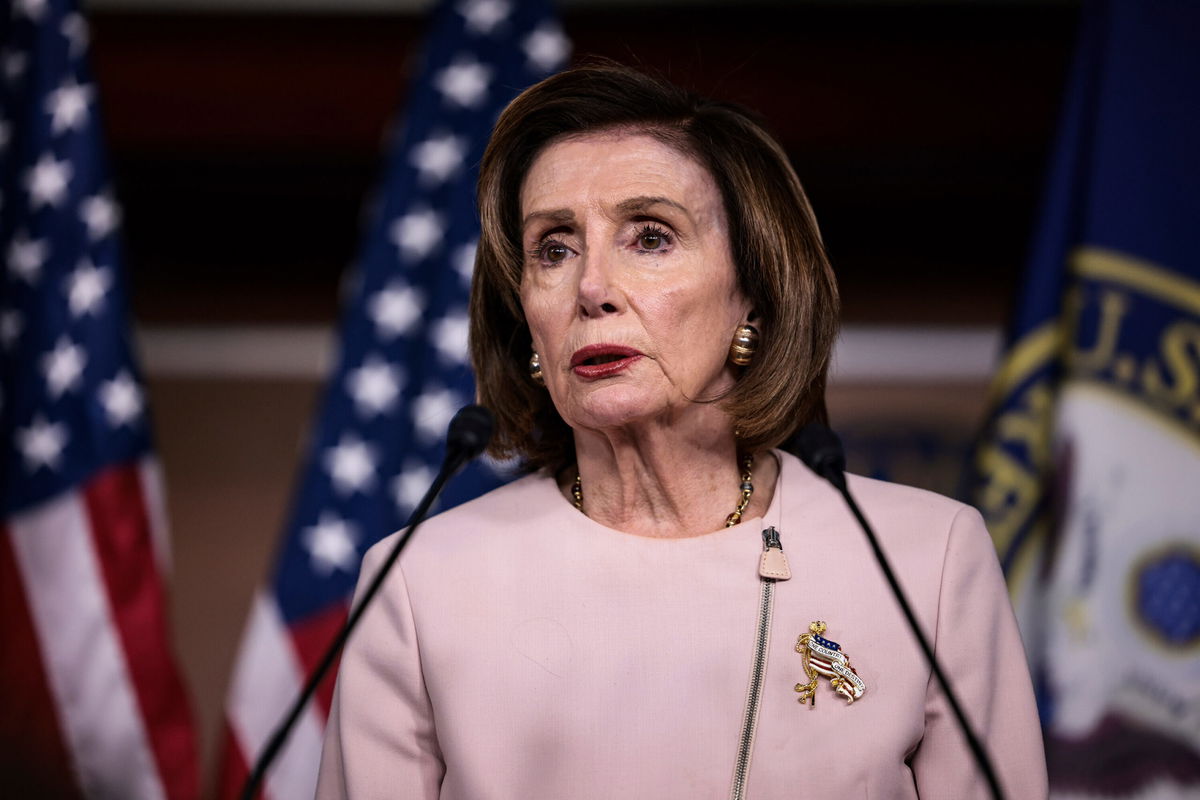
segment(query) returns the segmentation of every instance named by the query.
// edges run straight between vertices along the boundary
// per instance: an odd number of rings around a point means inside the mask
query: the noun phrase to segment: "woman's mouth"
[[[617,345],[597,344],[582,348],[574,353],[570,362],[572,370],[577,376],[587,379],[596,379],[610,376],[619,373],[628,367],[643,354],[632,348]]]

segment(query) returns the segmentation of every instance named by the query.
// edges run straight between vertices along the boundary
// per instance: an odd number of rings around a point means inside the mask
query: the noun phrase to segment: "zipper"
[[[764,551],[773,548],[782,550],[780,537],[778,531],[772,526],[763,531],[764,545]]]
[[[730,796],[731,800],[744,800],[766,670],[772,618],[774,589],[777,579],[763,575],[760,568],[760,601],[752,668],[736,758],[733,784]],[[778,532],[773,526],[763,530],[763,552],[767,555],[772,548],[783,552]]]

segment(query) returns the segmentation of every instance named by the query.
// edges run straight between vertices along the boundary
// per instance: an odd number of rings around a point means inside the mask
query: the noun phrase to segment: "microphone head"
[[[815,473],[834,483],[844,482],[845,456],[839,437],[827,426],[819,422],[812,422],[805,426],[796,436],[794,440],[797,446],[801,460]]]
[[[449,424],[448,439],[448,451],[459,454],[467,460],[474,458],[483,452],[492,437],[494,425],[492,414],[481,405],[471,404],[464,407],[457,412]]]

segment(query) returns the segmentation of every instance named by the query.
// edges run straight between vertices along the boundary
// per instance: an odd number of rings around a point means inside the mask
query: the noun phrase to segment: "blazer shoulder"
[[[480,496],[427,518],[421,525],[405,553],[405,560],[412,558],[408,555],[433,549],[441,551],[463,547],[476,548],[482,543],[504,538],[504,534],[520,530],[527,526],[534,511],[559,498],[553,480],[541,474],[532,474],[517,479]],[[364,567],[389,551],[396,538],[408,529],[400,529],[370,546],[364,559]]]
[[[928,522],[943,520],[948,526],[960,513],[977,514],[973,508],[965,503],[934,492],[902,484],[870,478],[847,472],[847,480],[851,494],[863,510],[872,509],[887,515],[900,515],[907,518],[922,517]],[[775,450],[783,469],[783,478],[791,496],[841,508],[844,502],[835,488],[815,474],[794,454],[781,450]]]
[[[529,510],[544,504],[553,499],[557,499],[557,488],[552,479],[539,473],[524,476],[473,499],[430,517],[423,525],[440,527],[466,524],[471,526],[485,521],[489,526],[500,527],[508,525],[518,525],[529,518]]]
[[[978,511],[971,505],[935,492],[901,484],[850,474],[848,480],[851,492],[864,508],[871,507],[890,514],[908,517],[922,517],[930,523],[944,522],[948,528],[961,514],[964,520],[981,518]]]
[[[980,512],[971,505],[928,490],[853,475],[848,477],[851,491],[882,542],[898,554],[907,551],[922,554],[921,558],[934,559],[943,562],[947,559],[996,560],[995,546]]]

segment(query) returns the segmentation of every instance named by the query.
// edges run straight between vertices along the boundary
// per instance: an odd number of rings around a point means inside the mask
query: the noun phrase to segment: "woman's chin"
[[[634,386],[612,386],[589,391],[571,399],[566,417],[572,427],[595,430],[609,430],[637,426],[663,416],[669,409],[669,402],[659,395]]]

